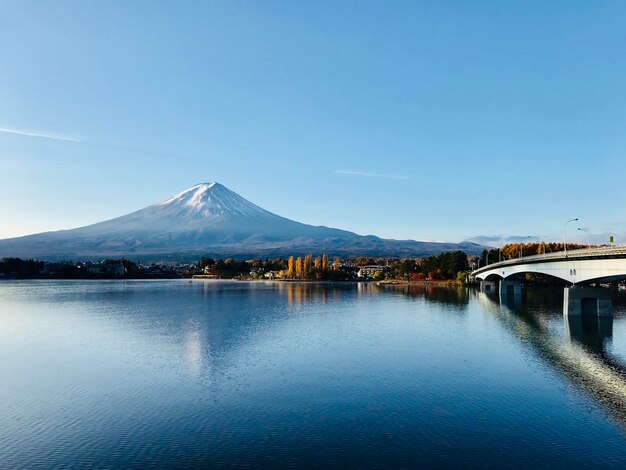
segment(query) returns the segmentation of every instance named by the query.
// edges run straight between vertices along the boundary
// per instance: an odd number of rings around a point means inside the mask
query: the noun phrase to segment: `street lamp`
[[[590,234],[588,230],[583,228],[577,228],[578,231],[583,231],[587,234],[588,238],[588,242],[587,248],[590,248]]]
[[[523,252],[524,244],[522,243],[520,243],[521,247],[520,245],[520,258],[524,257],[523,256]],[[527,236],[527,238],[530,242],[531,237],[532,236]]]
[[[571,222],[580,220],[577,218],[573,218],[575,219],[571,219],[565,222],[564,227],[564,254],[566,258],[567,256],[567,250],[566,231],[567,225]]]

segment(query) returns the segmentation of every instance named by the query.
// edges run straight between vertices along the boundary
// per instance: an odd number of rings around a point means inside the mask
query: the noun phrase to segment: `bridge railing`
[[[546,260],[571,259],[599,256],[621,255],[626,254],[626,245],[618,245],[620,246],[603,247],[589,248],[564,251],[554,252],[536,255],[525,256],[492,263],[477,268],[474,272],[482,271],[488,268],[492,269],[498,266],[516,265],[525,262],[530,262]]]

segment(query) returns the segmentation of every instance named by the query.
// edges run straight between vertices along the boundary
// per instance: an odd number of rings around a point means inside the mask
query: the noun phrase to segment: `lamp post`
[[[523,256],[523,252],[524,244],[522,243],[520,243],[521,247],[520,245],[520,258],[524,257]],[[529,241],[530,243],[531,236],[527,236],[527,238]]]
[[[580,220],[577,218],[573,218],[575,219],[571,219],[565,222],[564,227],[564,254],[566,258],[567,256],[567,248],[566,233],[567,225],[571,222]]]
[[[588,240],[587,248],[589,249],[590,247],[590,234],[588,230],[583,228],[577,228],[578,231],[583,231],[587,234]]]

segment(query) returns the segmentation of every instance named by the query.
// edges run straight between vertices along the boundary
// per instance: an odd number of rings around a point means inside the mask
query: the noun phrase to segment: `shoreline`
[[[417,285],[426,286],[449,287],[461,287],[468,284],[462,284],[455,280],[420,280],[416,281],[398,280],[385,280],[383,281],[373,281],[378,285]]]
[[[376,281],[371,279],[329,280],[295,279],[238,279],[234,278],[228,279],[220,279],[212,277],[200,275],[194,275],[190,280],[211,281],[226,281],[249,282],[266,282],[289,283],[313,283],[317,284],[324,283],[368,283],[378,285],[417,285],[428,286],[451,287],[460,287],[467,284],[461,284],[455,280],[428,280],[410,281],[399,279],[395,279]]]

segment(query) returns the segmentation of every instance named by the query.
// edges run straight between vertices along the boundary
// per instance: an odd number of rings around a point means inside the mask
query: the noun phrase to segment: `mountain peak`
[[[169,198],[157,205],[164,206],[183,202],[189,205],[195,205],[194,202],[197,203],[202,199],[208,197],[211,190],[217,186],[225,188],[217,183],[213,182],[209,183],[199,183]]]
[[[211,217],[232,215],[253,217],[273,215],[243,198],[234,192],[217,182],[207,182],[203,183],[199,183],[156,205],[165,209],[170,209],[180,215],[184,213],[191,216],[198,217]]]
[[[220,186],[223,187],[223,185],[222,185],[217,182],[203,182],[195,185],[191,188],[190,189],[202,187],[205,188],[209,188],[209,189],[216,186]]]

